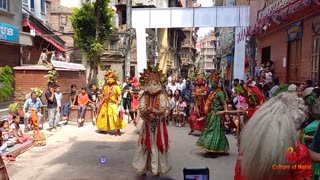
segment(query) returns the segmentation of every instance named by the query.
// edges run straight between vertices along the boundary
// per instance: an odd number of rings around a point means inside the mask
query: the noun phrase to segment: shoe
[[[81,123],[81,118],[79,118],[78,121],[78,123]]]
[[[189,133],[189,135],[193,135],[191,134],[195,131],[191,130]]]

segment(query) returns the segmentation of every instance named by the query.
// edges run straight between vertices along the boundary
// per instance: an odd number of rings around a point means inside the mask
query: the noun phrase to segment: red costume
[[[250,119],[258,108],[265,102],[265,99],[262,93],[258,87],[256,86],[252,86],[248,85],[253,81],[251,80],[248,80],[244,86],[245,90],[247,91],[247,95],[243,97],[247,98],[246,99],[246,103],[247,101],[249,105],[247,112],[247,118]],[[251,98],[250,100],[250,94],[252,96],[253,94],[253,99],[254,97],[256,102],[253,102]]]
[[[207,96],[208,90],[208,88],[204,86],[204,82],[202,78],[198,78],[193,89],[193,93],[194,103],[193,107],[192,107],[189,119],[190,129],[191,127],[191,134],[193,130],[203,131],[206,121],[206,116],[204,112],[205,105],[205,101]]]

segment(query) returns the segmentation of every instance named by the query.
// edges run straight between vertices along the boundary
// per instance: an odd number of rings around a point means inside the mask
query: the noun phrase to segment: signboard
[[[80,70],[85,70],[85,68],[82,64],[70,63],[60,61],[56,61],[52,60],[51,62],[54,67],[57,68],[69,69]]]
[[[279,0],[275,2],[269,6],[266,7],[266,8],[259,12],[258,17],[259,19],[263,19],[264,17],[268,16],[272,13],[282,9],[283,8],[287,6],[290,0]]]
[[[303,25],[302,21],[298,21],[298,22],[292,24],[288,26],[286,30],[287,32],[287,41],[291,41],[302,38],[303,36]]]
[[[13,42],[19,43],[19,28],[16,27],[12,25],[0,22],[0,40],[8,41]]]

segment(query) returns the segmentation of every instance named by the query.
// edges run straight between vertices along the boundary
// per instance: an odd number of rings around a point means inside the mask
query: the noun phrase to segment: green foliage
[[[12,70],[9,66],[3,66],[5,67],[0,67],[0,102],[2,102],[6,100],[8,100],[12,97],[14,90],[13,86],[12,88],[12,83],[14,82],[14,78]]]
[[[289,85],[287,84],[281,83],[283,84],[280,84],[278,89],[274,92],[272,96],[273,96],[273,97],[278,95],[279,94],[283,92],[287,92],[288,90]]]
[[[21,103],[17,102],[14,102],[16,103],[11,103],[8,108],[9,113],[17,113],[19,109],[20,110],[22,107],[23,109],[24,102],[19,102]]]
[[[112,20],[114,13],[112,9],[108,5],[110,2],[110,0],[98,0],[94,3],[83,3],[83,5],[80,9],[76,8],[73,9],[73,13],[71,17],[70,17],[75,35],[74,37],[76,45],[81,48],[89,60],[90,62],[98,56],[100,56],[104,47],[104,43],[106,42],[109,35],[113,32],[114,26]]]
[[[40,98],[43,94],[44,93],[42,89],[37,87],[33,88],[30,89],[35,92],[38,98],[39,97]]]
[[[49,83],[57,84],[58,83],[57,78],[58,80],[58,74],[56,70],[52,70],[48,71],[48,77],[47,75],[48,79],[48,83],[51,82]]]

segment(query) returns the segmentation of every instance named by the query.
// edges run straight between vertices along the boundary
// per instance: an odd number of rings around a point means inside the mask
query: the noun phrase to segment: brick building
[[[318,1],[292,0],[279,0],[277,1],[271,1],[265,4],[265,7],[257,12],[257,21],[254,27],[253,34],[257,36],[258,54],[257,52],[258,63],[270,60],[274,61],[275,75],[279,77],[282,82],[295,83],[302,82],[308,79],[314,80],[315,85],[319,85],[319,71],[320,49],[320,4]]]
[[[58,35],[64,42],[65,40],[65,46],[67,54],[68,55],[70,56],[70,61],[73,62],[78,63],[82,63],[82,55],[80,51],[80,49],[76,48],[75,45],[73,35],[72,25],[70,19],[69,19],[72,13],[72,12],[71,8],[61,5],[63,1],[59,0],[51,0],[51,28],[57,36]]]

